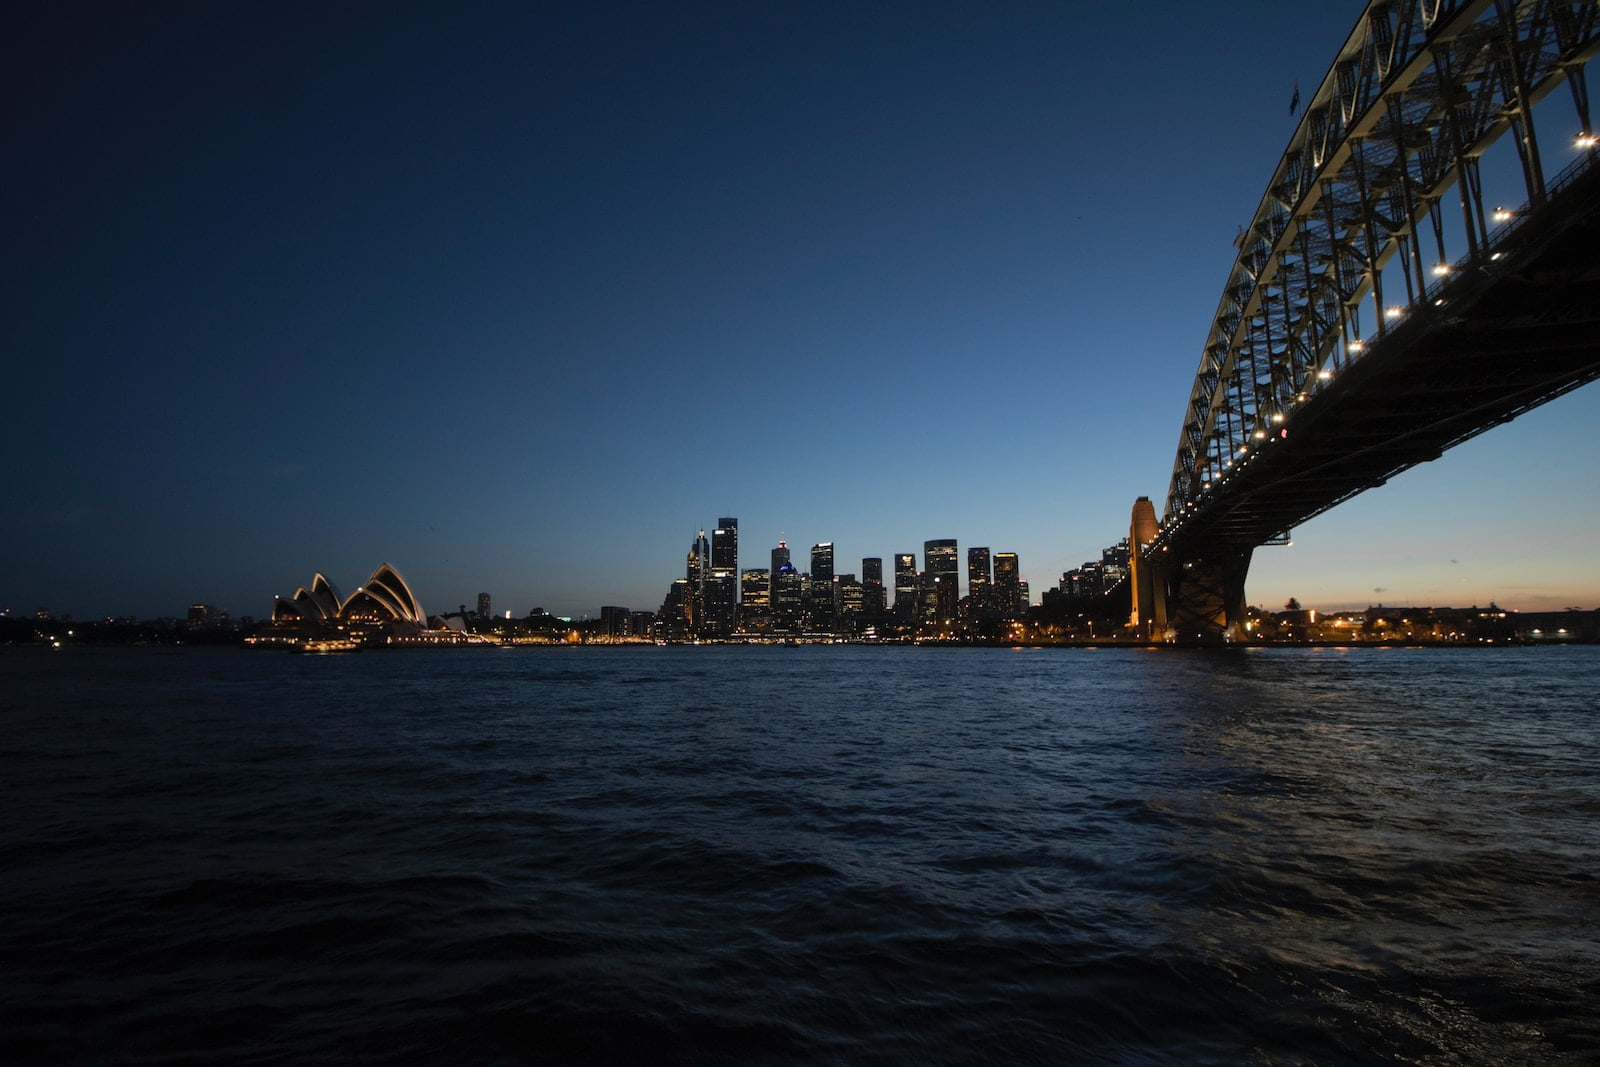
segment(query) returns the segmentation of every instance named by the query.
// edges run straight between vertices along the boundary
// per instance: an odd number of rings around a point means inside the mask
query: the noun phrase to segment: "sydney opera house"
[[[342,642],[350,645],[410,643],[429,631],[429,623],[420,603],[398,570],[385,562],[348,599],[320,572],[315,575],[309,587],[300,587],[291,598],[276,597],[270,625],[259,635],[260,643],[293,645],[309,642]]]

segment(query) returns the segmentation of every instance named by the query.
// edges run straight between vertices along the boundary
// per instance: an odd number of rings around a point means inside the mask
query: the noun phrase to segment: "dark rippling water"
[[[0,650],[0,878],[0,1053],[8,1063],[610,1062],[1593,1063],[1600,1059],[1600,649],[1180,651],[598,648],[372,653],[326,659],[229,650]]]

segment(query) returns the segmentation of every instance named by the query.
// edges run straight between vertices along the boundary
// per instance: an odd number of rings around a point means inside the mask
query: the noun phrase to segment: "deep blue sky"
[[[1135,495],[1164,499],[1184,404],[1234,247],[1293,128],[1288,99],[1317,85],[1362,5],[1264,3],[772,5],[14,5],[3,18],[7,213],[4,290],[6,477],[0,538],[0,609],[105,614],[179,614],[194,600],[257,616],[321,569],[348,593],[384,560],[400,568],[431,612],[492,592],[497,609],[583,614],[612,603],[654,610],[698,529],[737,515],[745,565],[762,565],[780,535],[798,550],[832,539],[843,572],[941,536],[1018,554],[1035,594],[1124,534]],[[1294,548],[1259,551],[1248,594],[1258,603],[1487,602],[1525,608],[1600,603],[1600,468],[1592,456],[1600,393],[1591,386],[1297,530]]]

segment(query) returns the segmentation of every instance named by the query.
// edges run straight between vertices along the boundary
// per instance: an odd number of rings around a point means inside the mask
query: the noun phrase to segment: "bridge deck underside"
[[[1409,316],[1293,414],[1278,437],[1260,443],[1221,484],[1206,492],[1169,542],[1177,558],[1201,558],[1246,550],[1419,463],[1434,459],[1448,448],[1600,376],[1600,183],[1593,173],[1577,197],[1564,197],[1570,207],[1519,238],[1494,271],[1455,280],[1444,292],[1446,304]]]

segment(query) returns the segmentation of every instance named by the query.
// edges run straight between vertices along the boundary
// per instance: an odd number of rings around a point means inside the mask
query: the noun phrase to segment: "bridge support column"
[[[1146,496],[1139,496],[1133,508],[1129,544],[1130,583],[1132,595],[1130,626],[1135,636],[1145,640],[1164,640],[1168,629],[1167,607],[1165,597],[1166,579],[1159,559],[1146,555],[1145,547],[1158,535],[1159,527],[1151,500]]]
[[[1209,643],[1243,639],[1246,614],[1245,581],[1253,549],[1245,549],[1180,562],[1165,568],[1165,597],[1170,627],[1179,643]]]

